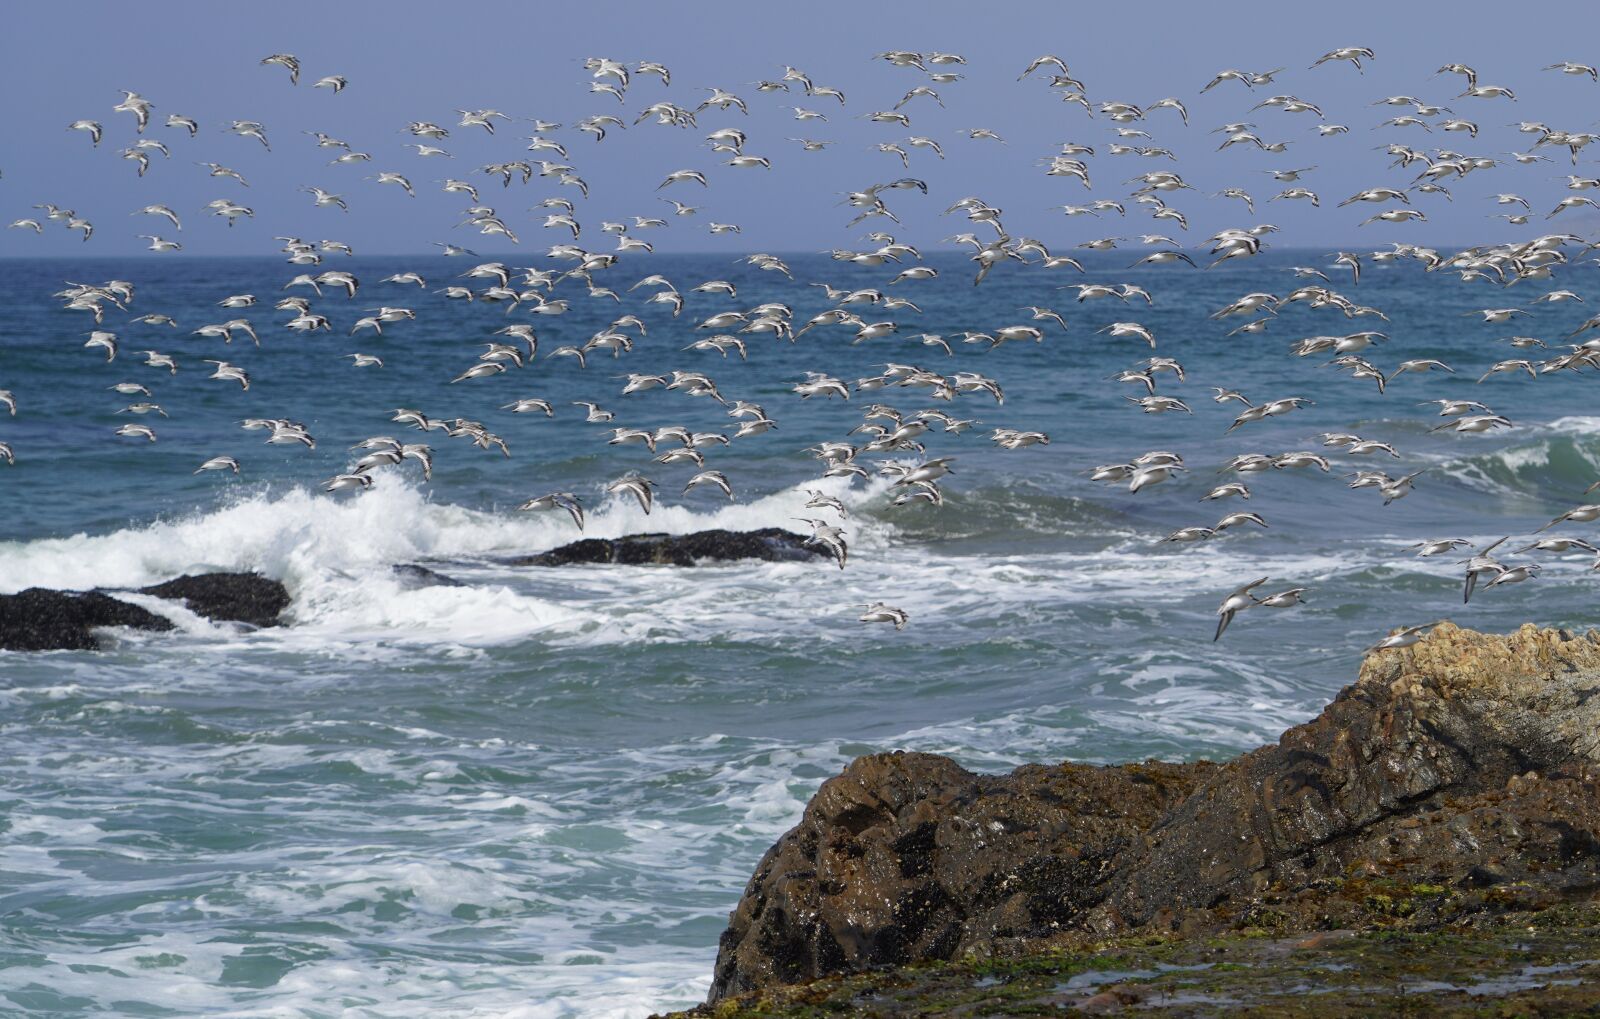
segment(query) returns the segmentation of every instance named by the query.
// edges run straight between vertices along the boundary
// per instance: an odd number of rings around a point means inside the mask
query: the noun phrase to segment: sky
[[[668,229],[629,230],[665,251],[789,252],[872,247],[862,236],[875,225],[926,247],[970,226],[943,209],[970,194],[1004,210],[1007,231],[1064,247],[1097,237],[1166,233],[1194,246],[1217,229],[1276,223],[1283,246],[1384,247],[1391,239],[1445,246],[1509,240],[1558,229],[1593,231],[1598,219],[1579,210],[1548,221],[1543,215],[1567,193],[1561,173],[1600,174],[1598,143],[1573,172],[1564,149],[1547,149],[1558,162],[1495,168],[1452,186],[1456,200],[1416,196],[1428,223],[1356,225],[1383,206],[1332,207],[1358,188],[1411,183],[1377,148],[1390,140],[1500,158],[1533,142],[1510,124],[1535,119],[1569,131],[1600,130],[1600,84],[1539,69],[1558,60],[1600,61],[1593,4],[1547,0],[1526,24],[1508,16],[1504,3],[1292,5],[1278,2],[1104,4],[1004,3],[670,5],[659,3],[461,5],[423,2],[222,4],[167,0],[153,5],[25,2],[0,11],[9,45],[0,86],[12,100],[0,155],[0,216],[7,224],[45,201],[72,208],[96,225],[91,241],[48,222],[44,234],[0,229],[0,257],[143,254],[142,232],[183,242],[183,256],[274,254],[278,235],[346,241],[360,254],[437,253],[436,241],[534,262],[569,235],[529,208],[552,195],[576,200],[585,248],[612,250],[600,222],[667,215]],[[1108,155],[1116,124],[1060,101],[1045,72],[1017,81],[1030,59],[1046,52],[1062,56],[1093,102],[1183,99],[1191,123],[1164,109],[1135,124],[1179,160]],[[1175,169],[1197,188],[1167,198],[1190,219],[1187,233],[1130,205],[1127,217],[1065,217],[1061,204],[1130,196],[1129,178],[1152,169]],[[928,77],[873,57],[891,49],[961,53],[965,79],[936,87],[945,107],[921,97],[907,103],[911,129],[866,120]],[[534,118],[550,119],[591,199],[543,177],[502,187],[483,164],[555,155],[525,151]],[[1409,110],[1369,105],[1390,94],[1414,95],[1480,124],[1480,137],[1373,125]],[[930,196],[892,191],[889,201],[905,221],[851,227],[841,194],[908,175],[928,181]],[[642,108],[663,99],[695,107],[714,85],[743,96],[752,112],[704,110],[697,130],[633,122]],[[111,110],[127,87],[156,104],[148,137],[168,145],[142,180],[118,151],[136,141],[132,115]],[[623,101],[589,91],[588,56],[667,64],[673,82],[637,75]],[[469,201],[438,189],[446,176],[471,181],[519,236],[519,245],[457,226]],[[1093,145],[1092,188],[1045,174],[1043,163],[1068,140]],[[747,131],[746,152],[771,159],[772,169],[726,167],[704,136],[726,125]],[[755,81],[780,78],[788,64],[845,93],[848,100],[756,91]],[[1291,142],[1283,156],[1240,147],[1217,153],[1216,125],[1250,120],[1265,139]],[[1432,72],[1452,60],[1475,65],[1482,81],[1514,88],[1518,101],[1457,98],[1463,79]],[[1249,107],[1275,93],[1315,102],[1350,134],[1319,139],[1313,116]],[[404,147],[413,119],[447,125],[449,158],[424,159]],[[1324,207],[1269,198],[1284,188],[1263,171],[1303,166]],[[334,167],[305,131],[325,131],[374,156],[368,164]],[[1273,84],[1251,90],[1233,81],[1199,94],[1217,70],[1287,68]],[[911,148],[911,168],[873,146],[912,134],[936,138],[947,158]],[[1523,193],[1537,213],[1529,227],[1504,224],[1493,194]],[[1378,55],[1360,72],[1348,63],[1308,66],[1334,46],[1370,46]],[[456,110],[488,108],[512,115],[495,134],[457,125]],[[628,124],[599,143],[571,126],[584,115],[618,115]],[[203,209],[215,197],[243,202],[257,214],[231,229]],[[297,54],[305,68],[299,86],[259,59],[277,51]],[[265,124],[272,151],[223,129],[236,118]],[[308,184],[345,195],[352,211],[313,207]],[[383,169],[408,175],[419,197],[365,179]],[[179,210],[185,229],[132,211],[157,201]],[[107,132],[99,147],[66,125],[81,117],[101,121]],[[211,160],[240,171],[250,187],[210,176],[195,162]],[[657,186],[676,169],[705,170],[712,183]],[[1211,194],[1232,185],[1255,195],[1257,212]],[[339,95],[309,85],[324,74],[345,74],[351,85]],[[200,121],[199,137],[161,125],[175,111]],[[700,207],[695,217],[672,218],[663,195]],[[827,123],[794,121],[792,105],[827,112]],[[1007,141],[973,141],[958,130],[992,128]],[[802,152],[799,136],[834,141],[824,152]],[[711,235],[710,221],[738,224],[740,234]]]

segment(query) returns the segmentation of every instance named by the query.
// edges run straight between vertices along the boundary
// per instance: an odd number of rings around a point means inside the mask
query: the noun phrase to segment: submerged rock
[[[122,627],[150,631],[174,630],[172,621],[145,608],[98,591],[76,592],[31,588],[14,595],[0,595],[0,650],[95,650],[101,646],[96,629]],[[242,622],[260,627],[277,625],[291,598],[281,583],[253,573],[221,573],[181,577],[142,589],[137,593],[184,602],[191,611],[214,621]]]
[[[1287,731],[1278,742],[1225,763],[1027,766],[1005,776],[974,775],[941,756],[901,753],[861,757],[817,792],[799,824],[764,855],[721,940],[710,1000],[826,975],[922,961],[1018,954],[1136,934],[1161,936],[1252,927],[1285,932],[1380,925],[1423,929],[1480,922],[1502,912],[1600,900],[1600,636],[1574,636],[1527,626],[1505,638],[1466,631],[1445,623],[1414,648],[1377,653],[1316,720]]]
[[[141,589],[140,593],[167,599],[183,601],[190,610],[213,621],[237,621],[260,627],[270,627],[278,624],[280,615],[291,600],[283,584],[255,573],[215,573],[183,576],[163,583]]]
[[[804,536],[777,527],[745,532],[707,530],[684,535],[650,534],[631,535],[616,539],[585,538],[540,554],[503,560],[508,565],[562,566],[578,563],[608,563],[626,565],[662,565],[691,566],[701,561],[727,561],[745,559],[772,561],[800,561],[827,557],[827,552],[805,543]]]
[[[36,588],[30,588],[13,595],[0,595],[0,649],[24,651],[55,650],[94,650],[100,646],[94,630],[105,627],[124,627],[152,631],[164,631],[174,629],[170,621],[141,607],[124,602],[98,592],[67,592]]]
[[[457,587],[467,586],[460,581],[418,564],[398,564],[392,567],[392,572],[410,589],[434,586]]]

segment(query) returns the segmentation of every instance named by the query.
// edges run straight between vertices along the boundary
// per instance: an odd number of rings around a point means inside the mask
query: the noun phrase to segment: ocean
[[[1460,554],[1419,560],[1405,547],[1424,538],[1524,535],[1579,502],[1600,473],[1600,413],[1591,372],[1478,378],[1521,333],[1556,345],[1591,312],[1584,304],[1529,304],[1537,292],[1425,273],[1418,262],[1367,266],[1358,287],[1325,251],[1277,250],[1210,270],[1126,266],[1143,252],[1089,254],[1084,275],[1002,265],[978,288],[960,255],[929,254],[940,279],[884,287],[921,307],[863,316],[900,322],[900,334],[852,346],[846,328],[749,338],[749,360],[684,349],[704,316],[783,300],[801,322],[832,304],[810,282],[883,287],[893,272],[786,254],[798,283],[720,255],[627,256],[602,281],[620,292],[645,273],[662,272],[687,293],[681,318],[635,291],[616,302],[571,290],[571,311],[553,318],[435,295],[474,259],[329,257],[362,280],[357,297],[310,295],[334,330],[300,336],[271,307],[297,269],[272,258],[0,261],[0,384],[19,404],[0,426],[17,464],[0,467],[0,594],[31,587],[130,589],[194,571],[254,570],[284,581],[293,596],[286,626],[250,632],[167,606],[178,632],[113,635],[104,651],[0,655],[0,1011],[31,1016],[642,1016],[702,1000],[723,925],[762,852],[793,823],[818,785],[856,755],[899,748],[949,754],[971,769],[1004,770],[1027,762],[1226,758],[1313,716],[1356,673],[1362,650],[1396,627],[1445,619],[1483,630],[1593,623],[1592,555],[1546,556],[1538,579],[1461,600]],[[506,567],[497,561],[578,538],[565,513],[518,513],[517,503],[555,489],[576,492],[589,508],[587,536],[786,526],[803,531],[808,487],[844,500],[850,564],[745,562],[695,567]],[[844,438],[874,399],[908,412],[934,406],[980,422],[961,434],[927,433],[928,455],[955,457],[941,505],[892,506],[891,478],[825,479],[805,446]],[[779,428],[706,453],[736,492],[679,491],[693,468],[655,465],[639,446],[613,447],[570,401],[592,399],[617,413],[616,425],[732,430],[721,406],[660,388],[622,397],[619,374],[704,370],[727,397],[761,402]],[[904,388],[804,401],[788,390],[808,369],[865,378],[892,362],[996,378],[1006,400],[968,393],[947,406]],[[1248,319],[1208,317],[1235,296],[1295,289],[1292,265],[1324,266],[1338,291],[1387,313],[1391,322],[1291,304],[1260,334],[1225,335]],[[1364,354],[1389,371],[1402,359],[1439,358],[1458,372],[1399,375],[1385,392],[1289,349],[1298,338],[1368,329],[1389,335]],[[50,297],[66,283],[135,282],[130,314],[169,313],[180,329],[106,317],[122,348],[114,363],[82,345],[93,323]],[[1112,375],[1152,353],[1142,342],[1095,332],[1114,321],[1142,322],[1187,374],[1158,383],[1195,412],[1143,415]],[[392,467],[366,492],[321,492],[363,437],[387,434],[435,446],[434,476]],[[1334,467],[1248,475],[1253,499],[1200,502],[1233,454],[1325,451]],[[451,385],[501,323],[533,321],[540,355],[530,367]],[[1136,493],[1087,479],[1088,469],[1163,448],[1183,453],[1189,472]],[[1304,607],[1247,611],[1214,643],[1215,608],[1228,591],[1259,576],[1307,591]],[[1429,434],[1437,397],[1479,399],[1515,422],[1494,435]],[[486,421],[512,455],[389,422],[396,407]],[[631,354],[549,358],[628,311],[649,326]],[[1028,321],[1025,304],[1058,308],[1071,328],[989,350],[958,335]],[[1262,400],[1304,395],[1313,405],[1224,434],[1240,405],[1212,402],[1213,384]],[[1170,531],[1247,508],[1267,520],[1198,545],[1157,544]],[[265,445],[244,417],[299,419],[318,438],[316,449]],[[1392,506],[1342,474],[1428,469]],[[1392,442],[1402,457],[1356,458],[1318,444],[1328,430]],[[654,513],[602,490],[629,469],[661,482]],[[1076,282],[1139,283],[1156,299],[1074,301]],[[121,415],[120,381],[145,383],[169,417]],[[349,337],[354,320],[380,304],[415,308],[418,318]],[[243,316],[262,344],[191,336],[192,328]],[[1048,432],[1050,444],[1002,451],[988,437],[995,426]],[[903,632],[855,620],[875,600],[910,612]],[[463,585],[414,587],[394,565],[426,564]],[[208,356],[246,367],[252,388],[205,378]],[[1500,327],[1465,313],[1515,304],[1532,313]],[[1594,294],[1594,265],[1569,266],[1559,285]],[[535,395],[551,400],[554,417],[499,409]],[[139,363],[147,347],[177,356],[177,375]],[[191,473],[205,458],[234,455],[242,472]],[[711,278],[736,283],[738,299],[686,290]],[[153,426],[158,442],[114,435],[130,419]],[[405,269],[425,274],[427,289],[378,282]],[[912,338],[926,330],[954,340],[950,357]],[[224,295],[258,294],[242,312],[215,307]],[[356,369],[342,354],[378,354],[385,367]]]

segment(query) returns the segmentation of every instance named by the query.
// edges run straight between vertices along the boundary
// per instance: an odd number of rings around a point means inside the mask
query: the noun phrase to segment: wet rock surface
[[[683,535],[641,534],[614,539],[583,539],[539,554],[502,560],[507,565],[561,566],[582,563],[606,563],[624,565],[659,565],[692,566],[699,562],[751,559],[767,561],[807,561],[828,556],[822,549],[805,544],[805,536],[780,528],[766,528],[752,531],[707,530]]]
[[[184,602],[190,610],[213,621],[237,621],[260,627],[275,626],[291,600],[282,583],[254,573],[216,573],[183,576],[166,582],[141,589],[140,593]]]
[[[722,1019],[815,1019],[827,1015],[860,1019],[1072,1015],[1156,1015],[1169,1019],[1216,1019],[1225,1015],[1262,1019],[1371,1019],[1376,1016],[1426,1016],[1430,1019],[1594,1016],[1600,1007],[1600,919],[1595,910],[1555,909],[1532,916],[1509,916],[1495,929],[1445,933],[1419,933],[1389,929],[1329,931],[1283,937],[1253,929],[1224,936],[1166,939],[1139,936],[1076,950],[1046,950],[1015,958],[970,959],[823,978],[809,984],[783,986],[698,1007],[677,1016]]]
[[[763,856],[721,940],[710,1001],[834,974],[933,960],[1006,957],[1136,935],[1169,938],[1243,929],[1300,932],[1347,928],[1455,929],[1600,898],[1600,633],[1579,636],[1527,626],[1508,636],[1485,635],[1442,624],[1416,647],[1377,653],[1318,718],[1229,763],[1027,766],[1005,776],[978,776],[939,756],[901,752],[860,758],[819,790],[799,823]]]
[[[98,630],[114,627],[160,632],[174,629],[174,624],[162,615],[100,591],[78,592],[31,588],[13,595],[0,595],[0,650],[30,651],[53,650],[98,650],[102,645]],[[181,577],[142,589],[138,593],[184,603],[191,611],[214,621],[244,622],[257,627],[276,625],[290,598],[282,583],[251,573],[221,573]]]
[[[408,589],[437,586],[452,587],[467,586],[460,581],[419,564],[400,564],[393,567],[392,571]]]
[[[13,595],[0,595],[0,649],[23,651],[56,650],[93,650],[100,646],[94,630],[105,627],[124,627],[153,631],[174,629],[170,621],[141,607],[124,602],[98,592],[66,592],[32,587]]]

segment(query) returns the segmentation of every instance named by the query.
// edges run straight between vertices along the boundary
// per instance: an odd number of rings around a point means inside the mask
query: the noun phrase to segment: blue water
[[[1336,288],[1389,314],[1390,324],[1289,305],[1263,335],[1230,337],[1208,314],[1241,293],[1293,289],[1289,265],[1328,265],[1327,252],[1273,250],[1243,266],[1128,269],[1124,251],[1086,258],[1087,275],[1001,267],[976,291],[960,256],[929,254],[941,280],[895,286],[923,309],[893,313],[901,335],[852,346],[847,329],[814,328],[795,343],[751,338],[749,361],[683,350],[700,318],[766,301],[790,302],[799,322],[831,305],[808,281],[882,286],[892,273],[793,254],[794,283],[719,256],[660,255],[628,261],[605,280],[619,291],[649,271],[688,286],[730,279],[739,298],[690,293],[680,319],[635,293],[621,306],[569,284],[572,311],[551,319],[433,294],[473,261],[438,257],[337,259],[362,280],[358,296],[314,299],[334,331],[293,335],[271,305],[296,270],[276,259],[41,260],[0,262],[0,383],[20,405],[0,426],[18,461],[0,469],[0,592],[43,586],[129,588],[204,569],[253,569],[284,580],[294,597],[287,627],[257,632],[208,623],[171,604],[176,634],[110,634],[108,651],[0,656],[0,1010],[40,1015],[641,1015],[703,998],[719,932],[755,862],[823,780],[856,754],[899,747],[948,753],[970,766],[1231,755],[1315,714],[1390,627],[1447,618],[1481,629],[1592,623],[1590,556],[1547,556],[1540,579],[1460,602],[1456,555],[1418,561],[1403,546],[1425,537],[1523,535],[1574,504],[1600,473],[1600,419],[1589,374],[1478,378],[1516,332],[1555,342],[1587,316],[1582,304],[1539,305],[1513,328],[1484,325],[1462,312],[1532,299],[1405,264],[1369,267],[1358,288],[1330,269]],[[516,513],[518,502],[554,489],[575,491],[590,508],[588,535],[793,525],[814,486],[847,502],[851,565],[743,563],[699,568],[504,568],[495,558],[543,550],[579,536],[563,513]],[[888,480],[821,482],[806,445],[844,438],[873,398],[911,412],[932,405],[982,422],[963,434],[928,433],[928,454],[957,456],[942,506],[892,507]],[[732,431],[716,403],[660,390],[621,397],[621,373],[704,369],[727,396],[763,403],[780,428],[706,453],[737,493],[678,492],[693,469],[655,465],[639,446],[610,447],[570,400],[598,401],[623,425]],[[787,390],[810,368],[855,380],[889,362],[986,373],[1005,386],[1003,407],[981,393],[939,405],[918,389],[803,401]],[[1394,442],[1403,458],[1383,465],[1327,450],[1336,468],[1253,475],[1251,502],[1199,502],[1233,454],[1313,449],[1328,429]],[[1371,327],[1391,337],[1366,355],[1389,370],[1403,358],[1438,357],[1459,373],[1399,376],[1386,393],[1287,350],[1296,339]],[[1142,415],[1108,377],[1151,351],[1094,331],[1115,320],[1143,322],[1188,379],[1160,378],[1195,414]],[[114,363],[81,346],[93,323],[49,296],[69,281],[134,281],[130,314],[170,313],[181,327],[137,325],[108,309],[122,349]],[[362,438],[385,433],[435,446],[432,482],[409,463],[361,494],[320,492]],[[957,342],[952,358],[909,337],[1021,323],[1027,303],[1061,308],[1072,328],[990,351]],[[529,368],[451,385],[505,321],[534,321],[541,355]],[[1228,590],[1260,575],[1309,590],[1305,607],[1247,612],[1214,644],[1215,607]],[[1191,472],[1134,495],[1083,473],[1155,448],[1181,451]],[[511,457],[388,421],[397,406],[483,421],[509,443]],[[1478,398],[1516,423],[1493,436],[1430,434],[1433,397]],[[621,360],[547,358],[631,310],[649,333]],[[1238,406],[1210,402],[1212,384],[1264,399],[1306,395],[1315,405],[1223,435]],[[159,441],[117,437],[120,380],[145,383],[169,417],[146,417]],[[1270,522],[1196,547],[1154,546],[1170,530],[1248,508]],[[1341,479],[1357,467],[1429,471],[1393,506]],[[1137,282],[1156,303],[1075,302],[1057,283]],[[630,469],[660,481],[660,504],[648,517],[602,488]],[[302,420],[317,449],[265,445],[244,417]],[[262,346],[191,336],[192,328],[242,315],[255,323]],[[415,308],[418,319],[350,337],[353,320],[381,303]],[[912,614],[904,632],[856,623],[862,605],[883,599]],[[987,437],[995,426],[1047,431],[1050,445],[999,451]],[[410,588],[391,566],[425,562],[466,586]],[[206,356],[246,367],[252,389],[205,378]],[[551,400],[554,419],[498,409],[531,395]],[[240,476],[190,473],[221,453],[239,458]],[[176,376],[140,364],[146,347],[178,357]],[[1560,285],[1592,294],[1594,267],[1567,270]],[[378,282],[408,268],[427,276],[427,290]],[[377,353],[385,367],[356,370],[341,354]],[[214,304],[239,292],[261,298],[241,313]]]

